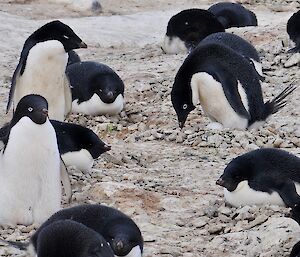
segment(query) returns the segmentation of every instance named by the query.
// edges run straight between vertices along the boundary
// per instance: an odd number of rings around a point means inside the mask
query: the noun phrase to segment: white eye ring
[[[65,35],[62,36],[66,39],[69,39],[69,37]]]
[[[32,112],[33,110],[32,106],[31,108],[30,106],[28,109],[29,112]]]
[[[186,105],[188,104],[184,104],[182,107],[184,110],[187,109],[188,106]]]
[[[185,22],[185,25],[189,25],[189,23],[187,22]]]
[[[98,90],[101,92],[104,90],[100,89]]]

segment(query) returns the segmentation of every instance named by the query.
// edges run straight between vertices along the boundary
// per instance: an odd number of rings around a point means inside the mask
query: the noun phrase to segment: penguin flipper
[[[224,69],[218,69],[218,70],[214,72],[212,76],[216,78],[222,85],[223,90],[227,100],[236,113],[243,117],[247,119],[251,118],[249,113],[246,109],[242,101],[238,88],[238,82],[232,74]]]
[[[2,150],[5,146],[8,140],[8,136],[10,131],[10,123],[6,123],[1,129],[0,127],[0,150]]]
[[[15,91],[17,82],[20,76],[21,70],[23,66],[23,62],[21,59],[19,63],[17,66],[16,70],[14,71],[11,83],[11,85],[9,93],[9,97],[6,109],[6,114],[9,111],[13,102],[13,98]]]
[[[296,189],[295,184],[293,181],[289,180],[288,181],[281,184],[280,185],[278,191],[279,194],[282,199],[287,206],[293,208],[295,205],[300,203],[300,197],[297,192]]]
[[[64,189],[68,204],[69,203],[70,203],[72,195],[71,183],[70,180],[69,175],[66,168],[65,164],[61,158],[60,167],[60,171],[61,179]]]
[[[65,74],[64,79],[64,89],[65,105],[65,117],[67,117],[71,111],[72,107],[72,100],[71,85],[68,77]]]

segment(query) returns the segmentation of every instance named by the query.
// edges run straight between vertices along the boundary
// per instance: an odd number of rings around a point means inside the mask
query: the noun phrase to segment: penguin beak
[[[123,249],[124,245],[122,241],[119,241],[115,243],[115,247],[118,252],[121,252]]]
[[[80,48],[87,48],[87,44],[82,41],[81,41],[78,46]]]
[[[103,148],[105,152],[111,150],[111,146],[105,144],[103,147]]]
[[[47,117],[48,115],[48,110],[44,108],[42,110],[42,114]]]
[[[220,186],[224,186],[224,180],[221,178],[219,178],[216,182],[216,184]]]

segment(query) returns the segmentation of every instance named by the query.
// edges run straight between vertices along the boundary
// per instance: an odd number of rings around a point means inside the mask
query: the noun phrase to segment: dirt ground
[[[87,126],[95,131],[103,140],[112,146],[112,150],[98,159],[91,174],[84,174],[71,168],[69,172],[72,179],[73,195],[71,206],[81,203],[102,203],[118,208],[133,218],[140,227],[145,240],[144,256],[188,257],[195,256],[211,257],[218,256],[288,256],[292,246],[300,239],[300,227],[285,216],[289,209],[275,206],[232,208],[225,206],[222,188],[218,187],[215,182],[231,159],[248,151],[262,147],[277,147],[300,155],[300,98],[298,89],[289,97],[287,106],[278,113],[270,117],[263,127],[249,131],[230,130],[214,131],[208,129],[209,119],[203,114],[200,105],[189,117],[184,129],[180,130],[170,100],[170,93],[176,72],[185,58],[186,54],[164,55],[160,48],[169,18],[180,10],[193,7],[206,8],[215,1],[177,0],[150,1],[126,0],[102,0],[103,13],[99,16],[83,15],[70,10],[66,7],[34,1],[24,4],[15,4],[8,0],[0,1],[0,126],[11,119],[11,113],[5,115],[5,110],[11,77],[16,66],[25,39],[37,28],[52,19],[59,19],[68,24],[88,45],[88,49],[77,51],[82,59],[102,62],[114,69],[125,82],[126,109],[116,117],[92,117],[72,114],[67,120]],[[296,9],[296,4],[289,1],[243,1],[250,3],[246,6],[257,14],[259,26],[227,30],[248,39],[257,49],[261,57],[266,79],[262,84],[265,101],[269,100],[291,83],[299,85],[299,65],[285,68],[285,64],[291,56],[286,53],[291,44],[286,33],[286,22]],[[0,237],[12,240],[26,240],[34,231],[34,227],[19,227],[0,230]],[[0,256],[27,256],[24,252],[0,244]]]

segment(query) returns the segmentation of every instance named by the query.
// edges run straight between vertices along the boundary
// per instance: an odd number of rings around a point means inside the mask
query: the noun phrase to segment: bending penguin
[[[214,33],[208,36],[201,41],[200,44],[216,43],[224,45],[230,48],[244,57],[245,57],[254,68],[257,72],[260,79],[260,80],[264,80],[260,58],[256,50],[252,44],[240,37],[234,34],[230,33],[222,32],[217,32],[219,33]]]
[[[55,130],[57,138],[58,146],[62,159],[66,166],[74,166],[78,169],[84,172],[90,171],[93,165],[95,159],[96,159],[103,153],[108,151],[112,148],[103,142],[93,131],[89,129],[79,125],[68,123],[51,120],[51,122]]]
[[[300,52],[300,9],[299,11],[293,14],[289,19],[287,23],[287,32],[290,38],[295,44],[296,46],[288,51],[289,52],[291,53]]]
[[[208,9],[208,11],[214,14],[223,26],[226,29],[232,27],[258,26],[257,25],[257,19],[255,14],[251,11],[242,6],[241,4],[237,3],[224,2],[220,2],[213,5]]]
[[[255,150],[242,155],[235,158],[228,164],[223,173],[216,183],[224,188],[224,194],[226,201],[231,205],[236,207],[248,205],[260,205],[269,204],[285,206],[293,208],[300,203],[300,158],[297,157],[283,150],[268,148]]]
[[[9,125],[9,129],[4,140],[4,147],[0,153],[0,179],[1,183],[0,192],[0,225],[14,225],[18,224],[29,225],[33,223],[42,223],[51,215],[60,209],[61,199],[62,195],[60,182],[61,162],[55,132],[48,118],[48,104],[44,97],[36,95],[27,95],[20,100],[17,106],[13,117]]]
[[[37,236],[34,233],[35,243],[35,247],[30,243],[16,242],[1,240],[2,241],[21,250],[28,250],[29,256],[44,257],[57,257],[61,256],[68,257],[114,257],[113,251],[107,242],[100,234],[80,223],[70,220],[60,220],[50,224],[42,229]]]
[[[165,53],[172,54],[183,52],[188,52],[194,48],[199,42],[207,36],[213,33],[226,31],[222,25],[213,14],[205,10],[199,9],[188,9],[182,11],[171,17],[168,23],[167,27],[167,31],[162,45],[162,49]]]
[[[225,127],[230,128],[244,129],[256,127],[262,124],[270,115],[275,113],[281,109],[286,103],[285,98],[296,88],[290,85],[271,101],[263,102],[261,86],[256,72],[246,59],[231,49],[221,44],[209,43],[211,44],[201,44],[189,54],[177,73],[171,93],[171,97],[172,103],[177,115],[181,129],[184,125],[189,113],[194,110],[196,105],[200,103],[204,111],[214,123],[209,126],[219,128]]]
[[[31,239],[31,241],[35,249],[37,245],[39,235],[42,230],[54,222],[61,220],[72,220],[80,223],[92,229],[104,237],[111,247],[115,255],[115,256],[136,257],[141,257],[143,250],[143,239],[140,230],[134,221],[120,211],[113,208],[102,205],[88,205],[86,204],[64,209],[56,213],[47,220],[37,231]]]
[[[87,61],[85,62],[76,63],[67,67],[66,73],[70,80],[72,91],[72,111],[76,113],[81,113],[89,115],[106,115],[104,114],[114,115],[120,113],[124,106],[124,84],[120,77],[109,67],[100,63]]]
[[[64,120],[71,110],[71,93],[69,83],[65,73],[68,57],[67,52],[73,49],[88,47],[74,32],[71,28],[60,21],[56,20],[48,23],[43,26],[30,35],[24,44],[19,62],[13,75],[7,107],[7,113],[13,102],[15,107],[23,96],[30,94],[38,94],[45,97],[49,104],[49,117],[58,120]]]

